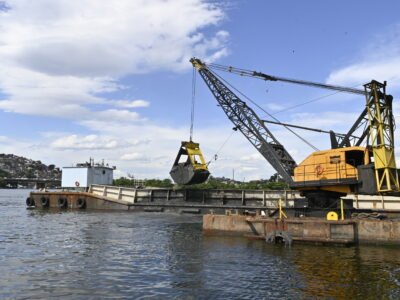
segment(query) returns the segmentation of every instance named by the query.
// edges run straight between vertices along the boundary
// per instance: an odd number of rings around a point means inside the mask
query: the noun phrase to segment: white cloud
[[[56,128],[37,136],[34,141],[22,142],[7,138],[1,139],[3,151],[27,156],[63,166],[87,160],[91,157],[105,160],[121,168],[120,174],[131,173],[142,177],[167,177],[181,140],[187,137],[187,128],[175,128],[154,124],[134,110],[150,106],[150,100],[111,98],[127,88],[120,83],[120,79],[128,75],[163,71],[178,72],[190,69],[189,58],[195,55],[211,62],[228,54],[229,33],[217,27],[226,16],[217,2],[205,0],[130,0],[108,1],[86,0],[44,0],[38,1],[6,0],[9,10],[0,11],[0,63],[3,69],[0,74],[1,110],[16,113],[65,118],[85,127],[91,134],[68,132]],[[141,160],[135,153],[145,153]]]
[[[239,158],[242,161],[260,161],[264,160],[264,159],[260,153],[256,152],[255,153],[248,155],[243,156]]]
[[[182,0],[164,1],[160,0],[144,1],[131,1],[127,0],[100,2],[93,0],[81,0],[28,2],[21,0],[9,0],[11,9],[6,15],[5,34],[3,40],[7,42],[18,42],[18,51],[12,51],[14,56],[19,63],[37,71],[55,75],[71,75],[97,77],[134,72],[146,72],[150,69],[159,68],[161,63],[169,69],[176,66],[185,55],[189,55],[193,47],[197,47],[200,54],[207,54],[208,50],[220,47],[219,40],[228,38],[228,34],[222,30],[213,37],[207,38],[196,31],[210,25],[216,25],[224,16],[223,12],[215,5],[198,0]],[[18,30],[19,37],[12,36]],[[167,47],[169,51],[163,52]]]
[[[132,101],[126,100],[118,100],[113,102],[115,106],[119,107],[128,108],[132,108],[147,107],[151,104],[150,103],[149,101],[138,99],[140,100],[130,100]]]
[[[137,112],[133,112],[128,110],[107,109],[109,110],[107,110],[96,112],[94,113],[95,117],[95,119],[105,120],[118,122],[122,123],[123,122],[127,122],[129,123],[135,121],[144,121]],[[88,119],[94,118],[90,115]]]
[[[347,132],[355,121],[361,112],[362,111],[354,113],[353,112],[333,111],[327,111],[316,113],[307,112],[301,113],[292,114],[290,123],[311,128],[320,129],[327,131],[332,130],[336,132],[344,131],[343,133]],[[363,107],[360,108],[363,109]]]
[[[254,167],[242,167],[241,170],[247,172],[253,172],[258,170],[258,168]]]
[[[133,152],[135,153],[129,153],[122,155],[120,159],[122,160],[129,161],[142,160],[146,157],[141,153]]]
[[[353,63],[333,71],[328,77],[327,82],[331,84],[337,84],[351,86],[367,83],[374,79],[382,82],[386,80],[388,83],[389,88],[394,88],[398,89],[400,85],[400,25],[396,25],[389,31],[375,37],[371,40],[369,45],[363,47],[364,51],[358,54]]]
[[[126,147],[117,147],[108,152],[101,149],[95,149],[89,152],[84,149],[74,149],[74,162],[80,157],[85,160],[90,156],[98,158],[104,158],[111,164],[116,166],[124,174],[131,173],[137,178],[168,178],[171,167],[179,149],[181,141],[188,138],[188,127],[173,128],[161,125],[157,125],[146,122],[145,126],[140,123],[133,123],[122,126],[117,123],[105,120],[85,121],[85,126],[98,133],[98,137],[111,137],[118,142],[123,141],[127,143]],[[209,167],[214,176],[227,176],[235,168],[235,177],[241,180],[246,177],[246,180],[269,177],[274,171],[267,161],[263,159],[240,133],[235,132],[221,150],[222,143],[231,135],[232,127],[228,120],[224,120],[224,125],[217,128],[197,128],[195,132],[195,141],[199,143],[205,157],[206,161],[212,160],[215,153],[219,150],[217,161],[212,161]],[[126,139],[132,137],[130,141]]]
[[[276,103],[267,103],[266,105],[269,110],[276,111],[280,111],[286,108],[284,105]]]
[[[133,1],[128,0],[112,1],[82,0],[46,0],[38,1],[6,0],[10,10],[0,12],[0,62],[2,69],[0,76],[0,91],[7,95],[5,100],[0,101],[0,109],[17,113],[75,118],[87,114],[93,104],[109,104],[128,109],[148,106],[148,102],[143,100],[133,101],[118,100],[114,103],[98,94],[124,89],[117,81],[124,75],[146,73],[157,70],[181,71],[191,67],[187,60],[192,56],[198,56],[212,60],[227,54],[226,45],[229,35],[226,31],[220,30],[207,36],[202,32],[204,28],[217,25],[224,17],[224,12],[215,4],[209,3],[204,0],[173,0],[169,1],[157,0],[147,1],[143,0]]]
[[[331,84],[337,84],[354,86],[355,85],[359,86],[361,84],[367,83],[374,79],[381,82],[388,80],[391,88],[399,87],[400,73],[400,53],[398,57],[394,57],[379,61],[371,61],[356,63],[354,64],[335,71],[329,75],[327,82]]]
[[[80,136],[73,134],[74,135],[65,136],[57,139],[52,142],[50,146],[57,149],[67,149],[71,150],[72,149],[76,150],[83,149],[115,149],[118,147],[122,147],[125,145],[113,138],[100,137],[96,135],[92,134],[93,135]]]
[[[400,106],[398,97],[400,90],[400,24],[397,24],[391,29],[382,34],[376,36],[371,40],[369,45],[362,46],[363,51],[360,50],[353,62],[348,65],[333,71],[328,77],[327,82],[331,84],[335,84],[347,86],[354,86],[367,83],[374,79],[381,82],[387,81],[387,92],[395,96],[393,103],[393,112],[396,118],[400,113]],[[395,133],[395,139],[396,159],[399,164],[400,158],[399,152],[400,142],[399,135]],[[337,115],[338,120],[342,119]],[[350,114],[342,114],[348,116]],[[328,118],[332,120],[335,118]]]

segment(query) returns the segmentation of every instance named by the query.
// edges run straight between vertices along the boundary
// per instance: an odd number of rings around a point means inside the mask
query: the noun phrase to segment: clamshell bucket
[[[198,144],[191,141],[189,142],[182,141],[182,143],[172,168],[170,174],[172,178],[176,184],[185,185],[189,185],[202,183],[206,181],[210,174],[208,168]]]

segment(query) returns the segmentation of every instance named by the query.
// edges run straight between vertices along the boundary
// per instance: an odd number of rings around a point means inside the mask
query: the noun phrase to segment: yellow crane
[[[364,85],[364,90],[268,75],[264,73],[215,64],[207,64],[196,58],[191,58],[191,63],[201,76],[222,109],[235,126],[274,168],[283,179],[293,188],[301,191],[308,201],[308,206],[312,208],[328,208],[338,203],[340,197],[349,193],[370,194],[383,194],[399,192],[398,171],[396,167],[394,145],[394,122],[392,110],[393,97],[386,94],[386,82],[382,83],[373,80],[369,83]],[[330,131],[332,149],[313,152],[298,165],[285,148],[275,137],[265,124],[272,123],[282,125],[289,129],[293,127],[305,129],[311,129],[300,126],[285,124],[278,121],[263,120],[241,99],[233,92],[228,83],[215,73],[217,70],[270,81],[278,81],[357,94],[366,97],[366,106],[347,134],[337,134]],[[355,132],[363,127],[362,133],[356,137]],[[361,145],[366,141],[366,146]]]

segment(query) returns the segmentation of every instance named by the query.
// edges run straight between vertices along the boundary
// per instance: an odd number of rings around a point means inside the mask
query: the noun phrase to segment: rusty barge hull
[[[282,219],[257,216],[227,215],[215,215],[209,214],[203,216],[203,230],[205,234],[230,235],[245,236],[250,238],[267,240],[271,237],[282,236],[289,236],[293,243],[304,242],[309,243],[351,245],[357,244],[400,245],[400,219],[388,219],[384,220],[372,219],[349,219],[341,221],[330,221],[320,218],[292,218]]]
[[[90,193],[86,192],[66,192],[31,192],[29,197],[27,200],[27,204],[30,208],[45,209],[78,209],[85,210],[83,209],[96,210],[100,209],[107,210],[127,210],[128,208],[125,202],[107,198]],[[33,201],[30,206],[28,201]],[[83,205],[81,204],[83,200]]]

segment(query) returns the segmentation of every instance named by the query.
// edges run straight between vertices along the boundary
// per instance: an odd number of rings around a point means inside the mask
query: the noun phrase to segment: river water
[[[138,299],[300,299],[316,298],[337,299],[400,299],[400,248],[371,246],[353,247],[329,247],[297,244],[290,248],[267,244],[263,242],[234,237],[202,236],[200,217],[150,213],[83,211],[70,212],[29,210],[24,206],[29,190],[0,190],[0,299],[45,299],[52,298],[75,299],[123,298]]]

